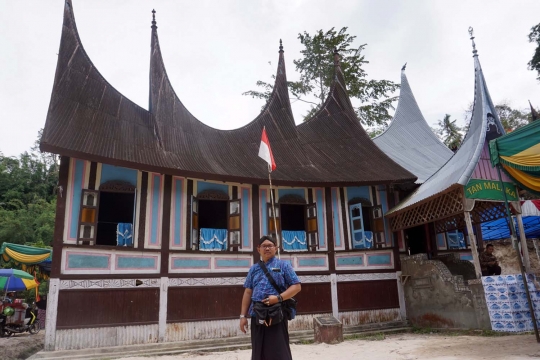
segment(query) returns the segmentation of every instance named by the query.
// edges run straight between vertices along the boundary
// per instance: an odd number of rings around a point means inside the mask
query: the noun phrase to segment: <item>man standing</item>
[[[498,263],[497,258],[493,254],[494,250],[494,246],[491,244],[487,244],[485,251],[481,253],[479,259],[481,267],[482,276],[499,275],[501,274],[501,268]]]
[[[275,325],[269,326],[261,325],[256,322],[253,310],[253,303],[260,302],[267,306],[288,300],[300,292],[301,288],[300,282],[290,263],[276,258],[277,245],[274,239],[268,236],[263,236],[259,241],[257,249],[263,262],[280,290],[285,289],[280,293],[276,290],[265,274],[260,264],[254,264],[249,271],[244,285],[245,289],[242,300],[240,320],[240,328],[245,334],[248,326],[247,317],[251,317],[252,360],[292,360],[289,343],[288,324],[286,319]]]

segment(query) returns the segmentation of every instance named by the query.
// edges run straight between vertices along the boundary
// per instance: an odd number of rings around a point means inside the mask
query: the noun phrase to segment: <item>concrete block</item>
[[[323,317],[317,317],[313,319],[314,325],[314,338],[315,342],[321,343],[334,344],[338,343],[343,342],[343,326],[341,322],[332,316],[325,316]]]

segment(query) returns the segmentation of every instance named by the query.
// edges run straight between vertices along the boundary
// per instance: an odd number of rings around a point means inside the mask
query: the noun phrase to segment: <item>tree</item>
[[[523,109],[521,110],[512,108],[511,104],[508,100],[504,100],[495,105],[495,110],[496,110],[502,125],[506,132],[508,133],[528,124],[532,120],[532,116],[530,108]],[[470,103],[465,113],[466,124],[465,128],[467,130],[472,117],[472,113],[474,104]]]
[[[500,119],[503,126],[506,132],[510,132],[528,124],[531,118],[531,112],[526,110],[519,110],[511,108],[508,102],[504,101],[497,105],[495,107]]]
[[[536,71],[538,76],[536,80],[540,80],[540,23],[531,28],[531,31],[528,36],[529,42],[538,44],[532,58],[528,63],[528,68],[532,71]]]
[[[451,116],[448,114],[446,114],[443,119],[437,122],[438,128],[434,129],[434,131],[448,148],[455,152],[459,147],[463,139],[462,128],[456,125],[456,120],[450,120]]]
[[[56,198],[54,194],[58,181],[58,164],[53,154],[41,154],[34,145],[31,153],[25,152],[18,157],[7,157],[0,153],[0,245],[4,242],[9,242],[21,244],[27,244],[42,243],[48,246],[52,243],[56,202]],[[38,142],[41,135],[41,130],[38,136]]]
[[[299,34],[298,38],[304,47],[301,53],[303,57],[293,61],[300,76],[300,81],[288,81],[288,87],[293,99],[311,104],[311,110],[305,115],[304,120],[308,119],[321,107],[327,96],[334,77],[334,48],[338,51],[341,58],[340,62],[350,97],[357,100],[360,105],[355,108],[356,113],[362,124],[367,126],[384,125],[392,118],[388,111],[393,108],[392,104],[397,98],[389,95],[399,88],[399,85],[387,80],[368,80],[366,71],[362,67],[367,61],[362,53],[367,44],[353,46],[356,37],[347,33],[347,26],[338,31],[333,28],[325,32],[319,30],[313,35],[306,32]],[[268,99],[273,89],[273,84],[258,80],[256,84],[263,91],[250,90],[242,94],[261,99]]]

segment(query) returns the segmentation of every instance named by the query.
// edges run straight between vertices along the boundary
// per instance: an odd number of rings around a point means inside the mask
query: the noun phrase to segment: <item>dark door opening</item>
[[[305,231],[305,205],[285,204],[280,204],[281,212],[281,220],[282,230],[297,231]]]
[[[407,245],[410,250],[410,254],[412,255],[420,253],[427,253],[427,245],[425,232],[424,225],[420,225],[415,227],[404,230]]]
[[[198,212],[199,220],[199,229],[203,228],[218,229],[227,229],[227,228],[228,201],[210,200],[199,200],[199,214]]]
[[[135,193],[126,193],[100,192],[100,201],[96,239],[96,245],[107,245],[116,246],[116,235],[118,223],[129,223],[133,224]]]
[[[366,207],[362,206],[362,213],[363,227],[364,231],[372,231],[372,227],[371,216],[372,208],[370,207]]]

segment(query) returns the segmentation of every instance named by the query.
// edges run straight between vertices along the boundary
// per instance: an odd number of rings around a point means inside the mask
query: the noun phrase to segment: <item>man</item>
[[[253,302],[261,302],[268,306],[284,301],[293,297],[301,291],[301,285],[298,277],[292,268],[290,262],[278,260],[275,256],[277,249],[276,241],[272,237],[264,236],[259,241],[257,249],[263,262],[279,288],[286,290],[280,293],[273,287],[259,264],[254,264],[249,271],[244,285],[245,289],[242,301],[240,316],[240,328],[242,332],[246,333],[248,326],[247,317],[251,317],[252,360],[292,360],[292,356],[290,351],[287,319],[273,326],[258,325],[253,310]]]
[[[480,254],[479,260],[481,266],[482,276],[499,275],[501,274],[501,269],[496,258],[493,254],[494,250],[494,246],[492,244],[488,244],[484,252]]]

